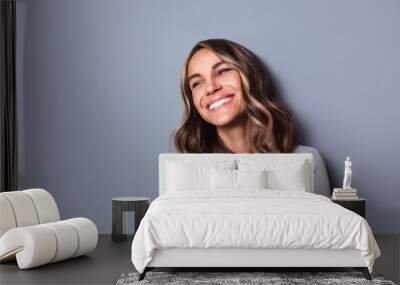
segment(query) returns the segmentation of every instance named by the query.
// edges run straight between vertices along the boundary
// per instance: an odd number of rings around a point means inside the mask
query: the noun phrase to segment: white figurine
[[[352,189],[351,185],[352,175],[352,168],[351,170],[352,163],[349,156],[348,158],[347,156],[345,163],[344,179],[343,182],[343,189]]]

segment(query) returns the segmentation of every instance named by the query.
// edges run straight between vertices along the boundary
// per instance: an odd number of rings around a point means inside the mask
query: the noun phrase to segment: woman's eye
[[[219,73],[220,75],[231,70],[230,68],[224,68],[220,70],[219,69]]]
[[[199,85],[200,83],[199,82],[195,82],[192,86],[192,89]]]

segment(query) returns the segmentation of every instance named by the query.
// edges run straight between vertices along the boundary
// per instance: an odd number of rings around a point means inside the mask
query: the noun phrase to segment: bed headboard
[[[191,161],[195,160],[198,163],[206,164],[212,162],[216,162],[220,160],[227,161],[232,161],[232,163],[240,159],[252,159],[265,161],[269,163],[288,161],[304,161],[308,167],[308,173],[306,174],[308,181],[308,187],[307,192],[313,192],[313,155],[308,153],[272,154],[240,154],[218,153],[204,153],[200,154],[190,153],[164,153],[159,155],[159,195],[160,195],[166,192],[167,164],[168,161]]]

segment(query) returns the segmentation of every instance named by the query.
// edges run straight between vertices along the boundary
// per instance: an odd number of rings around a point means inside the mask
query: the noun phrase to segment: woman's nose
[[[207,84],[206,89],[207,95],[211,95],[222,88],[221,84],[220,84],[214,80],[212,80]]]

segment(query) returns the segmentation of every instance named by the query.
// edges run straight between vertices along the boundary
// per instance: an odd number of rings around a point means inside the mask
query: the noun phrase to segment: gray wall
[[[294,112],[304,134],[304,144],[318,148],[325,159],[334,186],[340,186],[343,173],[343,161],[348,154],[353,158],[353,185],[359,189],[360,195],[367,198],[368,221],[376,233],[400,233],[399,151],[400,137],[399,119],[400,89],[400,1],[347,0],[331,1],[310,0],[296,1],[179,1],[35,0],[17,0],[18,30],[18,88],[20,120],[20,174],[21,188],[42,187],[49,190],[56,198],[63,218],[82,216],[92,219],[103,234],[111,231],[111,197],[133,195],[156,198],[158,189],[158,153],[175,151],[169,139],[172,131],[181,118],[182,108],[178,85],[181,67],[190,49],[198,40],[217,37],[227,38],[238,42],[254,51],[269,65],[282,88],[285,100]]]

